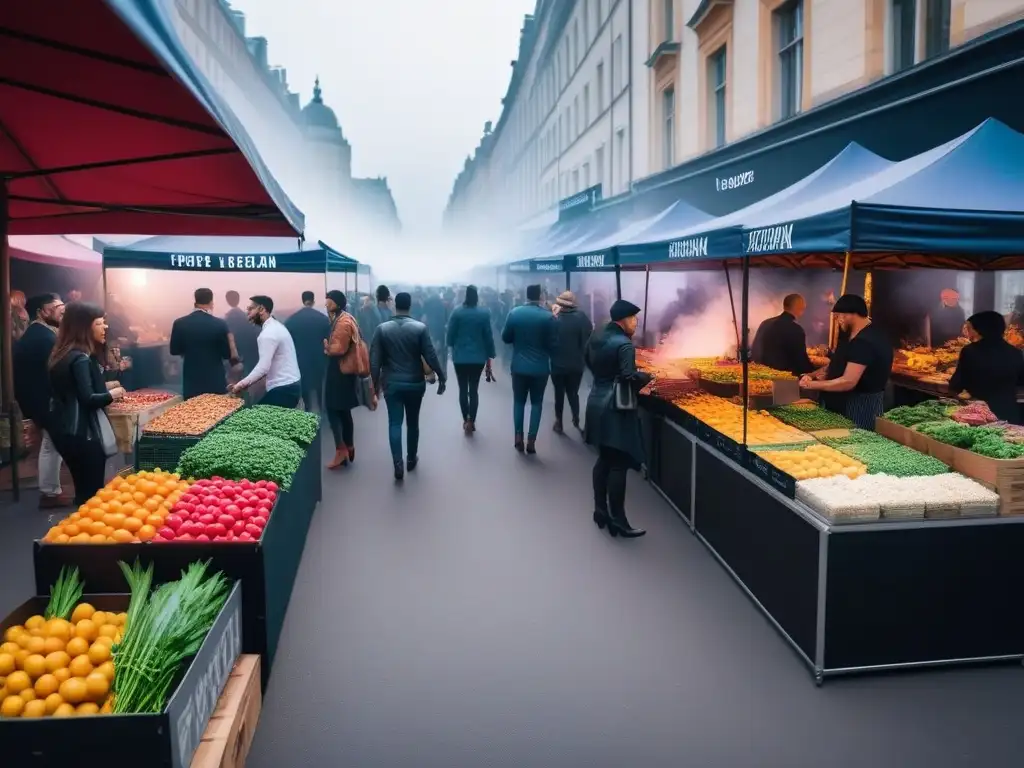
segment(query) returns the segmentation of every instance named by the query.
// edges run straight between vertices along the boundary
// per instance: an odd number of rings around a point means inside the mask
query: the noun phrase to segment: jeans
[[[402,430],[403,420],[407,418],[407,456],[412,459],[417,457],[419,437],[419,418],[421,405],[426,389],[425,384],[401,383],[393,383],[385,389],[385,401],[388,413],[389,442],[394,463],[402,462]]]
[[[107,458],[99,441],[88,441],[71,438],[60,441],[60,452],[69,469],[75,488],[75,496],[74,503],[79,506],[85,503],[91,498],[104,486]]]
[[[614,519],[621,520],[625,518],[624,504],[625,500],[627,472],[632,465],[632,459],[623,452],[613,448],[600,446],[598,459],[593,468],[592,477],[595,509],[609,514]]]
[[[299,381],[294,383],[268,389],[259,402],[260,405],[270,405],[287,408],[294,408],[298,405],[302,392]]]
[[[538,376],[512,373],[512,379],[515,435],[523,434],[525,411],[527,398],[530,402],[530,422],[528,435],[529,439],[535,439],[539,430],[542,412],[543,399],[548,379],[547,375]]]
[[[479,401],[479,388],[480,380],[485,364],[468,363],[462,364],[455,363],[455,370],[459,391],[459,401],[462,414],[464,420],[475,421],[477,416]]]
[[[354,424],[351,409],[331,409],[326,412],[333,435],[336,449],[354,446]]]
[[[551,377],[554,388],[555,400],[555,417],[558,422],[562,421],[563,414],[564,400],[568,399],[571,413],[574,424],[579,423],[580,410],[579,391],[583,375],[583,371],[563,371],[559,372],[552,372]]]
[[[62,491],[60,476],[62,459],[48,432],[40,429],[41,437],[40,449],[38,459],[38,485],[40,493],[46,496],[59,496]]]

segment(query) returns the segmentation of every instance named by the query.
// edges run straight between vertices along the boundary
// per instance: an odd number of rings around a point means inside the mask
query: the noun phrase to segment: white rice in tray
[[[878,520],[880,515],[880,506],[874,501],[861,497],[853,487],[853,481],[843,475],[797,482],[797,498],[829,519],[838,523],[865,520]]]
[[[999,496],[983,485],[958,473],[949,473],[931,478],[929,498],[935,498],[935,502],[928,502],[926,516],[931,517],[943,516],[950,506],[956,506],[959,516],[992,516],[998,514]]]

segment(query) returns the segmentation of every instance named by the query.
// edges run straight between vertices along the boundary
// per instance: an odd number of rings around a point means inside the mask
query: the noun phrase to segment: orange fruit
[[[55,714],[58,708],[64,703],[58,692],[50,695],[44,700],[46,714],[51,715]]]
[[[57,536],[64,532],[62,526],[53,526],[48,530],[46,536],[45,534],[44,540],[48,542],[53,542]]]
[[[83,530],[84,530],[91,535],[105,535],[105,531],[106,527],[102,521],[92,521],[82,525]]]
[[[13,695],[17,695],[25,690],[30,688],[32,684],[29,675],[25,672],[20,670],[12,673],[6,677],[5,687],[7,688],[9,694]]]
[[[114,498],[107,502],[109,510],[113,513],[122,512],[122,502],[117,499],[118,498]]]
[[[66,534],[62,534],[56,537],[55,542],[59,544],[64,544],[69,543],[70,537]]]
[[[19,694],[23,700],[27,702],[31,701],[36,700],[37,696],[33,688],[31,687],[25,689]]]
[[[135,541],[135,535],[130,531],[122,528],[114,531],[112,538],[114,542],[121,543],[129,543]]]
[[[29,651],[30,654],[42,654],[45,647],[45,638],[38,636],[30,636],[24,648]]]
[[[46,716],[46,703],[42,700],[33,700],[25,704],[22,714],[22,718],[40,718]]]
[[[155,528],[162,527],[165,518],[160,515],[154,514],[148,516],[145,521],[146,525],[149,525]]]
[[[93,642],[98,635],[98,627],[92,619],[84,619],[76,623],[75,630],[75,635],[86,640],[89,643]]]
[[[22,648],[15,642],[7,641],[0,644],[0,653],[7,653],[12,655]]]
[[[0,717],[11,718],[21,717],[26,703],[20,696],[14,695],[10,695],[5,698],[0,706]]]
[[[83,678],[93,671],[93,665],[88,655],[84,654],[72,659],[68,667],[71,673],[72,677],[79,677]]]
[[[67,668],[71,661],[71,657],[65,650],[49,653],[45,658],[45,667],[47,672],[54,673],[61,669]],[[71,642],[67,645],[71,648]]]
[[[137,533],[143,526],[143,521],[135,517],[127,517],[124,522],[122,527],[125,530],[132,533]]]
[[[94,645],[99,644],[104,645],[108,648],[112,648],[112,647],[115,642],[115,638],[108,637],[104,636],[99,636],[93,644]]]
[[[142,526],[137,533],[138,538],[142,541],[151,541],[156,535],[157,530],[156,527],[147,523],[142,525]]]
[[[39,654],[32,654],[26,658],[22,669],[33,679],[39,678],[47,672],[45,658]]]
[[[116,530],[122,526],[125,520],[125,515],[121,513],[114,513],[112,512],[104,515],[103,520],[104,524],[113,528]]]
[[[113,661],[105,661],[96,668],[96,672],[104,675],[111,684],[114,679],[115,669]]]
[[[90,539],[91,543],[98,544],[107,543],[107,537],[101,533],[93,535]]]
[[[71,677],[70,671],[67,667],[63,667],[56,670],[52,673],[59,683],[62,683],[67,680]]]
[[[147,494],[140,491],[137,491],[132,494],[132,499],[138,504],[144,504],[147,499]]]
[[[58,639],[65,642],[73,636],[73,629],[71,623],[64,619],[58,617],[50,620],[46,625],[46,633],[49,638]]]
[[[108,695],[110,688],[110,683],[104,674],[98,672],[94,672],[86,677],[86,682],[88,698],[93,701],[102,701]]]
[[[79,544],[90,543],[90,535],[86,533],[82,532],[72,536],[71,537],[70,541]],[[74,527],[77,529],[77,526]]]
[[[46,621],[42,615],[33,615],[25,621],[24,625],[26,629],[31,630],[40,628],[44,626]]]
[[[117,626],[112,623],[115,617],[112,615],[108,615],[108,623],[101,626],[99,632],[99,637],[108,637],[112,639],[116,636],[119,630]]]
[[[35,681],[34,689],[37,696],[44,699],[58,691],[60,683],[53,674],[44,674]]]
[[[95,608],[89,603],[84,602],[78,604],[74,609],[71,618],[71,623],[76,624],[85,619],[90,619],[95,612]]]
[[[97,640],[90,648],[87,657],[91,665],[99,666],[111,659],[111,646]],[[74,667],[74,660],[71,668],[71,672],[77,676],[83,676]]]
[[[76,715],[82,716],[93,715],[98,715],[100,710],[98,704],[91,702],[84,702],[76,707]]]
[[[78,704],[86,700],[88,694],[88,690],[84,678],[73,677],[63,682],[60,686],[59,693],[64,701],[73,704]]]
[[[17,667],[15,656],[9,653],[0,654],[0,677],[5,677],[16,671]]]
[[[45,639],[44,644],[43,655],[45,656],[55,652],[63,651],[66,645],[65,641],[58,637],[52,637],[52,636]]]
[[[64,533],[71,537],[77,537],[81,532],[80,528],[76,523],[72,523],[64,526]]]
[[[87,653],[91,643],[87,638],[77,636],[69,640],[65,649],[71,658]]]
[[[53,713],[53,717],[69,717],[75,715],[75,709],[73,705],[62,700]]]
[[[31,652],[26,649],[22,648],[14,654],[17,666],[20,670],[23,666],[25,661],[31,653]]]

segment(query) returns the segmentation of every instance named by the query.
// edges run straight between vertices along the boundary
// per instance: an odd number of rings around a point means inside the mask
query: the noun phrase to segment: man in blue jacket
[[[541,305],[541,285],[529,285],[526,294],[527,302],[509,312],[502,334],[503,341],[514,348],[511,368],[514,404],[515,448],[522,453],[524,449],[523,435],[526,400],[530,400],[530,423],[525,446],[526,453],[536,454],[535,443],[541,420],[543,398],[550,371],[550,360],[556,344],[556,328],[553,314]]]

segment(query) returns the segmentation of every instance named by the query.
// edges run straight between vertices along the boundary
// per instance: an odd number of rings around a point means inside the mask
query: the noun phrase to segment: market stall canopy
[[[678,201],[659,213],[641,220],[621,223],[609,234],[605,231],[599,231],[588,237],[584,237],[567,246],[564,256],[567,271],[573,272],[586,271],[605,271],[614,270],[619,263],[617,259],[618,244],[630,239],[651,228],[659,221],[669,216],[680,207],[690,207],[686,204]]]
[[[713,220],[713,216],[681,200],[676,202],[660,215],[641,231],[621,240],[618,245],[618,259],[620,264],[640,264],[656,261],[665,261],[678,258],[684,258],[677,243],[696,227]]]
[[[804,178],[755,203],[720,217],[713,217],[691,208],[669,216],[618,249],[621,263],[643,263],[649,261],[665,261],[730,258],[740,256],[743,250],[743,227],[754,221],[763,221],[846,188],[895,164],[855,143],[850,143],[834,158]],[[685,226],[688,218],[697,215],[704,217],[691,225]]]
[[[750,256],[779,254],[856,252],[965,255],[977,258],[980,264],[999,256],[1024,255],[1024,136],[996,120],[989,119],[971,131],[943,145],[903,161],[831,193],[820,195],[799,206],[775,208],[745,222],[743,251]]]
[[[358,262],[341,254],[322,243],[300,243],[294,238],[248,237],[209,237],[168,236],[151,238],[126,246],[109,246],[97,240],[93,247],[103,253],[103,268],[123,268],[194,271],[275,272],[304,273],[357,272]]]
[[[6,179],[9,234],[52,234],[114,232],[225,235],[289,235],[303,230],[303,217],[271,175],[241,123],[191,59],[172,21],[179,14],[173,0],[35,0],[0,3],[0,175]],[[4,214],[0,189],[0,217]]]
[[[63,237],[54,235],[37,235],[35,236],[13,236],[9,238],[9,253],[12,258],[32,262],[74,269],[99,271],[101,267],[101,257],[96,252]]]

